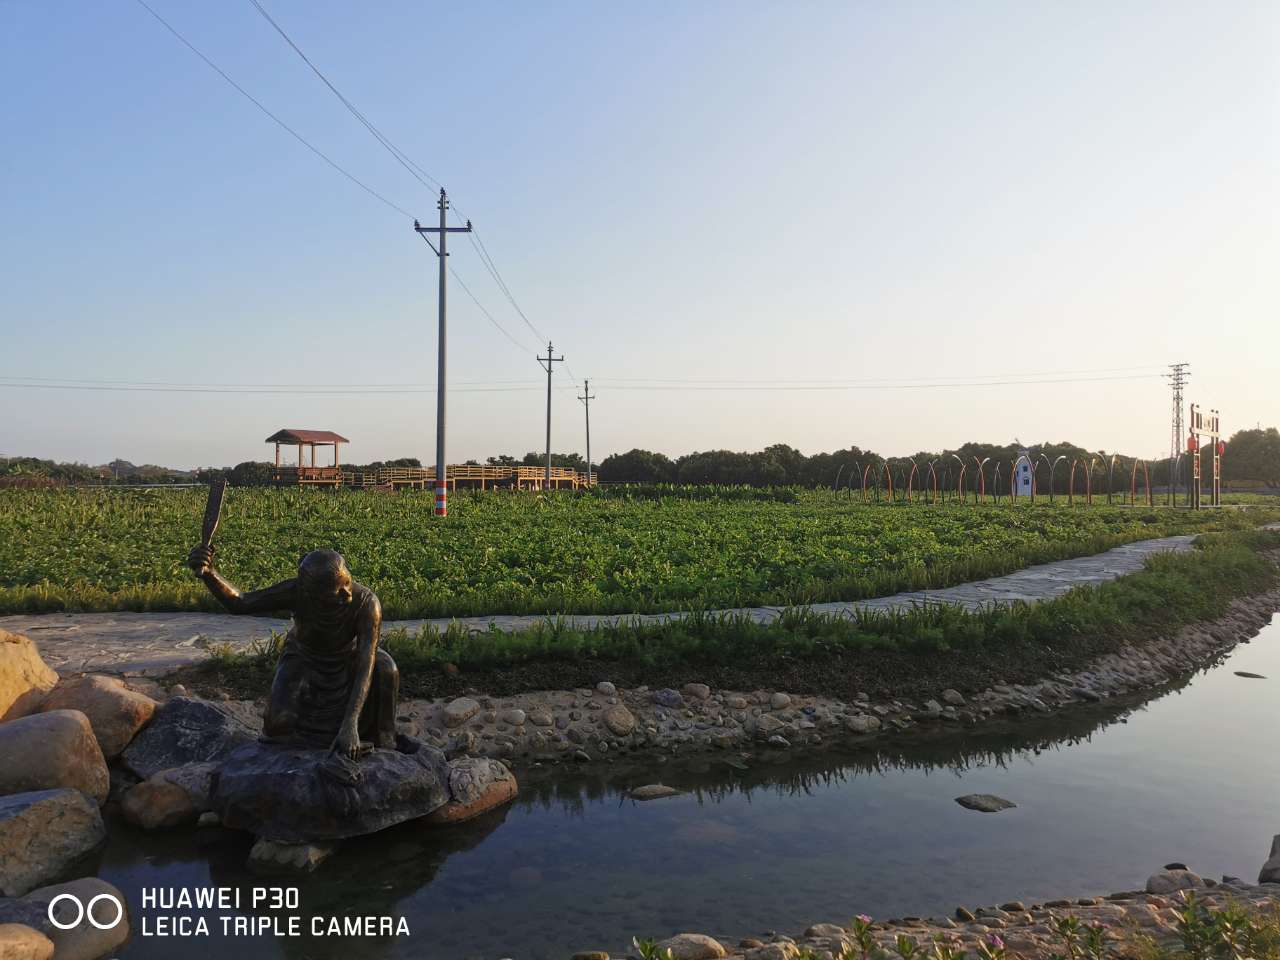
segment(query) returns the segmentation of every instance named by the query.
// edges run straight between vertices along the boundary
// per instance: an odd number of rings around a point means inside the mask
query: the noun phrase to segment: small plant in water
[[[668,949],[660,949],[654,939],[643,939],[633,938],[633,945],[636,949],[641,960],[673,960],[672,950]]]

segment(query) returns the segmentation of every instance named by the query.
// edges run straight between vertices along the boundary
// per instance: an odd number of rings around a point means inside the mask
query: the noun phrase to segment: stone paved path
[[[22,615],[0,617],[0,628],[32,637],[49,666],[65,674],[91,671],[151,676],[163,674],[205,658],[210,648],[224,643],[237,650],[289,628],[289,620],[202,613],[122,613]],[[954,604],[973,609],[987,605],[1045,601],[1080,585],[1101,583],[1141,569],[1146,558],[1156,552],[1189,550],[1194,536],[1174,536],[1131,543],[1100,554],[1031,567],[1011,574],[937,590],[909,592],[863,601],[812,604],[810,609],[818,613],[846,615],[856,610],[900,610],[931,603]],[[457,621],[470,630],[519,631],[546,621],[547,616],[497,616],[461,618]],[[563,617],[565,622],[583,627],[627,621],[646,623],[664,622],[686,616],[681,612],[649,615],[579,615]],[[763,623],[778,619],[784,607],[741,608],[723,612],[741,614]],[[402,627],[414,632],[428,624],[443,629],[450,619],[386,621],[384,630]]]

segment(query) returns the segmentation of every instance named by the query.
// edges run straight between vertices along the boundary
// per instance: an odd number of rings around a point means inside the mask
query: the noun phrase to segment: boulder
[[[789,707],[791,703],[791,698],[788,694],[780,692],[774,692],[769,701],[771,709],[776,710],[783,710]]]
[[[1280,835],[1276,835],[1273,839],[1269,857],[1260,870],[1258,883],[1280,883]]]
[[[442,752],[402,734],[394,750],[376,749],[354,763],[326,751],[255,742],[240,747],[224,762],[214,779],[211,806],[227,828],[249,831],[264,839],[288,842],[327,840],[370,834],[402,822],[425,816],[450,802],[450,770]]]
[[[998,796],[987,794],[974,794],[956,798],[957,803],[968,809],[986,813],[992,813],[1014,808],[1016,804]]]
[[[104,755],[108,760],[119,756],[142,727],[151,719],[157,704],[152,698],[127,688],[118,678],[101,676],[86,676],[63,681],[46,697],[41,707],[42,711],[65,709],[79,710],[87,716]]]
[[[425,822],[436,825],[445,825],[466,821],[487,812],[514,798],[519,790],[516,779],[501,762],[485,758],[461,758],[448,762],[450,801],[428,815]]]
[[[94,850],[105,840],[106,832],[98,805],[78,789],[62,788],[9,795],[0,799],[0,894],[10,897],[20,896],[34,888],[60,878],[80,859]]]
[[[681,933],[656,944],[661,955],[670,950],[670,956],[676,960],[716,960],[726,955],[725,948],[716,940],[706,935],[691,933]]]
[[[691,698],[697,700],[706,700],[710,697],[711,693],[710,687],[706,684],[694,682],[690,682],[685,684],[682,688],[682,693]]]
[[[79,789],[102,804],[108,796],[110,779],[105,760],[87,717],[78,711],[60,710],[30,715],[0,725],[0,796],[65,787]]]
[[[58,683],[58,675],[43,662],[33,641],[26,637],[0,629],[0,722],[16,719],[37,711],[48,692]]]
[[[17,924],[0,924],[0,960],[49,960],[53,957],[54,943],[42,933],[28,926]]]
[[[37,889],[24,896],[23,901],[37,904],[47,912],[51,902],[61,894],[68,894],[87,907],[92,900],[101,897],[94,906],[93,916],[106,930],[83,919],[67,931],[52,926],[46,934],[53,943],[57,960],[99,960],[115,956],[117,949],[128,940],[130,932],[129,911],[124,895],[114,886],[94,876]],[[72,901],[64,899],[54,907],[54,914],[62,924],[73,924],[79,911]]]
[[[14,924],[26,926],[46,934],[50,933],[54,929],[48,918],[47,911],[38,904],[32,903],[22,899],[0,897],[0,924]]]
[[[875,732],[881,728],[882,724],[879,718],[871,714],[867,714],[863,713],[849,717],[846,721],[846,726],[852,733],[865,734]]]
[[[237,748],[256,740],[256,733],[228,710],[207,701],[175,696],[157,709],[151,721],[133,740],[121,755],[125,765],[141,778],[149,778],[162,771],[192,763],[226,760]]]
[[[1167,894],[1182,890],[1201,888],[1205,886],[1204,880],[1198,875],[1188,869],[1170,869],[1153,875],[1146,881],[1145,892],[1152,894]]]
[[[137,784],[126,792],[121,803],[121,813],[127,821],[146,830],[164,829],[194,822],[198,819],[200,812],[187,791],[178,785],[167,781],[158,776]]]
[[[478,714],[481,708],[479,702],[469,697],[459,697],[445,706],[443,717],[445,725],[452,728],[460,726]]]
[[[625,737],[630,735],[635,729],[637,720],[627,707],[621,704],[617,704],[604,711],[602,719],[608,730],[616,736]]]

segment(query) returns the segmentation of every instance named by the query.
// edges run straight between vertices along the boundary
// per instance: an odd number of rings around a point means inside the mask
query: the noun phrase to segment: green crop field
[[[496,493],[454,496],[446,521],[433,518],[431,495],[246,488],[229,490],[217,539],[220,570],[244,590],[291,576],[300,554],[322,545],[343,551],[355,576],[378,591],[388,618],[504,613],[645,612],[859,598],[992,576],[1033,563],[1092,553],[1132,540],[1171,534],[1252,527],[1280,517],[1280,509],[1257,507],[1195,513],[1165,508],[1034,504],[864,504],[846,492],[782,490],[773,495],[735,489],[547,496]],[[0,611],[213,609],[213,603],[183,564],[199,534],[205,499],[204,490],[69,490],[0,490]]]

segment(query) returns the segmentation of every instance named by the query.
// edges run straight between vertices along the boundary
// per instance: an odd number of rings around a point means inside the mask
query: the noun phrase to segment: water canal
[[[1279,825],[1280,765],[1274,749],[1280,679],[1280,618],[1214,668],[1149,699],[1098,705],[977,734],[951,729],[897,749],[703,758],[642,767],[563,768],[528,771],[517,803],[483,820],[444,832],[408,826],[347,846],[310,878],[298,881],[304,934],[312,916],[383,915],[406,919],[411,936],[397,939],[223,938],[217,911],[207,913],[211,935],[182,941],[140,935],[142,888],[222,885],[247,889],[268,882],[244,870],[248,839],[219,830],[146,835],[114,823],[99,874],[125,891],[133,908],[135,933],[121,960],[218,957],[261,958],[563,958],[588,947],[623,956],[632,935],[663,937],[684,930],[738,937],[772,929],[794,934],[813,921],[844,922],[860,911],[879,917],[948,914],[954,907],[1132,889],[1166,861],[1181,860],[1207,874],[1254,876]],[[965,793],[994,793],[1016,802],[1017,809],[990,815],[963,810],[953,799]],[[640,804],[624,797],[626,788],[659,781],[688,790],[683,796]],[[1273,679],[1242,679],[1237,669]]]

